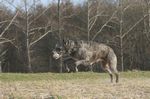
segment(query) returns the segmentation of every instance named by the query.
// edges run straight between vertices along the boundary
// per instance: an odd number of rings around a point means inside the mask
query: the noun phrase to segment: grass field
[[[120,81],[118,84],[112,83],[110,83],[109,75],[105,73],[80,72],[78,73],[38,73],[32,74],[12,73],[1,73],[0,76],[0,99],[150,99],[150,72],[147,72],[142,71],[138,72],[126,72],[120,73]]]

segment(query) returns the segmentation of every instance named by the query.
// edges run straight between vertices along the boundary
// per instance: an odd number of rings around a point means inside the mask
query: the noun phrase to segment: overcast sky
[[[45,5],[46,5],[50,3],[51,2],[57,2],[59,0],[39,0]],[[75,4],[81,3],[82,2],[86,0],[69,0]],[[15,5],[16,4],[21,4],[19,3],[23,0],[14,0]],[[30,1],[32,2],[32,0],[27,0]]]
[[[14,10],[14,7],[13,7],[9,4],[5,1],[7,1],[11,2],[12,1],[14,2],[12,2],[13,4],[14,5],[17,7],[22,7],[22,5],[21,1],[23,1],[23,0],[0,0],[0,2],[1,4],[1,1],[3,1],[3,3],[9,7],[10,9]],[[49,3],[53,2],[57,2],[58,0],[38,0],[45,5],[46,7]],[[77,4],[81,3],[81,4],[85,1],[87,0],[69,0],[72,2],[76,5]],[[30,5],[34,4],[31,2],[34,0],[27,0],[29,5]],[[39,1],[37,0],[35,0],[37,1]],[[117,0],[114,0],[115,1]],[[112,0],[112,1],[113,1],[113,0]]]
[[[38,0],[46,6],[50,3],[53,2],[57,2],[59,0]],[[15,1],[12,0],[13,1],[13,5],[15,5],[17,7],[21,6],[19,7],[23,6],[22,5],[21,1],[23,0],[13,0]],[[15,10],[16,9],[5,1],[5,0],[0,0],[0,4],[1,2],[2,1],[3,1],[4,4],[8,6],[11,10]],[[76,5],[77,4],[82,3],[86,0],[69,0],[72,2]],[[31,4],[32,6],[32,1],[34,0],[27,0],[30,1],[29,4],[30,5]],[[9,0],[7,1],[11,2],[11,0]],[[31,3],[30,4],[30,2],[31,2]]]

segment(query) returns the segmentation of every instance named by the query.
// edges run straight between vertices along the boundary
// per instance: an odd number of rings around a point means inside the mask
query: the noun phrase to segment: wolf
[[[63,65],[64,71],[64,72],[68,72],[68,73],[72,72],[76,72],[75,68],[75,64],[76,60],[73,59],[73,58],[66,54],[63,54],[62,49],[62,47],[60,45],[56,44],[55,49],[53,49],[52,54],[53,54],[53,58],[57,59],[56,60],[60,58],[61,56],[62,58]]]
[[[95,42],[93,41],[79,41],[67,40],[63,40],[62,42],[62,46],[60,47],[55,48],[53,51],[53,56],[55,59],[59,59],[61,57],[66,54],[70,56],[74,61],[75,59],[75,70],[77,73],[78,69],[79,64],[80,65],[91,66],[96,63],[101,64],[102,69],[109,73],[111,81],[112,83],[113,81],[113,74],[115,75],[116,79],[116,83],[120,82],[119,81],[119,74],[117,68],[117,57],[112,48],[104,44]]]

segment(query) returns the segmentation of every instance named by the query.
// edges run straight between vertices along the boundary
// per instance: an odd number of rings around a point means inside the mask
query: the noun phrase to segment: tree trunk
[[[90,29],[89,22],[90,17],[89,19],[90,16],[89,5],[90,7],[89,2],[91,1],[88,0],[87,3],[87,7],[88,5],[87,10],[87,34],[88,32],[87,36],[89,36],[87,38],[89,43],[90,39],[90,34],[89,27]]]
[[[123,48],[123,38],[120,38],[120,51],[121,63],[121,71],[124,71],[124,61]]]
[[[32,72],[31,63],[30,51],[30,47],[29,36],[29,20],[28,11],[27,4],[27,0],[25,0],[25,4],[26,18],[26,44],[27,58],[27,64],[28,72]]]
[[[58,33],[60,42],[60,44],[62,40],[61,35],[61,17],[60,4],[60,0],[58,0]],[[59,72],[62,73],[62,65],[63,67],[62,56],[60,59],[60,68]]]
[[[0,73],[2,73],[2,62],[0,60]]]
[[[121,70],[124,71],[124,61],[123,48],[123,6],[122,2],[123,4],[122,0],[120,0],[120,13],[121,11],[120,15],[121,13],[120,22],[120,50],[121,64]]]
[[[148,14],[149,18],[148,27],[148,33],[150,33],[150,0],[148,3]]]

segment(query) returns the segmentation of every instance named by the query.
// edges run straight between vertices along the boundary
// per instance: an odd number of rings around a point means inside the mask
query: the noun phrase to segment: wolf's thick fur
[[[75,64],[76,68],[75,66],[76,71],[78,71],[78,68],[77,67],[82,64],[83,65],[91,65],[92,67],[92,64],[97,63],[101,63],[102,68],[109,73],[111,80],[112,83],[113,81],[113,73],[115,74],[116,78],[116,82],[120,81],[119,80],[119,77],[117,69],[117,58],[113,50],[113,49],[108,46],[104,44],[100,44],[95,42],[89,42],[81,41],[75,42],[71,40],[63,40],[63,49],[65,52],[66,53],[70,55],[74,60],[76,60]]]

